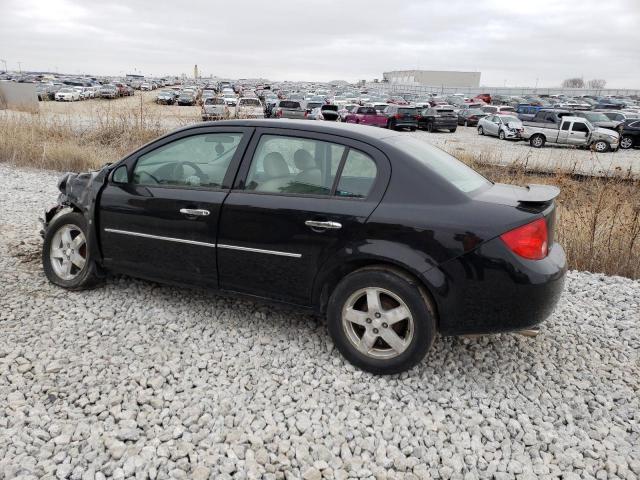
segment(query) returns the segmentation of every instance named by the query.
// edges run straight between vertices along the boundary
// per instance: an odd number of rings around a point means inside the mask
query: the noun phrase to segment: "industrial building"
[[[458,87],[479,87],[481,72],[440,71],[418,70],[407,70],[403,71],[392,71],[383,73],[384,81],[390,83],[411,84],[433,86]]]

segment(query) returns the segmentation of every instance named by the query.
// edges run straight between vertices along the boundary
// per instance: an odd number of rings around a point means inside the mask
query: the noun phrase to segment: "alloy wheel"
[[[408,306],[400,297],[388,290],[376,287],[367,287],[356,291],[346,301],[342,310],[342,326],[347,337],[354,347],[361,353],[369,357],[377,359],[387,359],[394,358],[402,354],[410,346],[415,330],[414,321]]]
[[[606,152],[608,148],[608,144],[606,142],[602,141],[597,141],[594,146],[596,151],[599,152]]]
[[[628,149],[632,147],[633,143],[633,139],[629,136],[624,136],[620,142],[620,147],[623,149]]]
[[[86,264],[87,258],[87,250],[86,239],[84,234],[79,227],[73,224],[66,224],[59,228],[51,241],[50,254],[51,265],[56,275],[62,279],[67,281],[72,280],[80,274]]]

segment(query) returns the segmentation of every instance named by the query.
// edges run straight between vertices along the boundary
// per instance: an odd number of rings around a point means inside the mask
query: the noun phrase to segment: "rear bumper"
[[[536,261],[523,259],[510,251],[499,237],[487,242],[475,250],[440,266],[445,283],[437,300],[440,320],[439,331],[445,335],[480,334],[506,332],[533,328],[545,320],[553,311],[562,293],[567,266],[564,250],[559,244],[554,243],[545,259]]]

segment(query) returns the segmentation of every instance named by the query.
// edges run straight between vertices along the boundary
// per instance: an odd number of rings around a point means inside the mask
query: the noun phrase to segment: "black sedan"
[[[479,120],[487,116],[487,113],[479,109],[460,109],[457,115],[458,119],[458,125],[467,126],[477,126]]]
[[[633,119],[631,120],[627,120],[621,124],[620,132],[621,132],[620,148],[627,149],[640,146],[640,119]]]
[[[299,121],[239,120],[192,125],[164,136],[94,173],[66,174],[59,180],[60,199],[43,217],[43,266],[49,281],[68,289],[80,289],[95,284],[109,271],[162,282],[241,294],[281,302],[326,315],[334,343],[349,361],[363,369],[380,374],[400,372],[420,363],[436,336],[532,330],[551,313],[562,289],[566,265],[563,249],[554,239],[556,187],[530,185],[525,188],[493,183],[444,152],[417,139],[368,126]]]

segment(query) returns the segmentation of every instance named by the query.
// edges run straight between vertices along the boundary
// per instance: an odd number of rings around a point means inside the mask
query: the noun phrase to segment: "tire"
[[[478,129],[478,134],[480,135],[484,135],[484,131],[482,126],[479,126]]]
[[[611,146],[610,145],[607,141],[603,140],[597,140],[597,141],[593,143],[593,148],[596,152],[601,153],[609,152],[611,150]]]
[[[43,267],[46,276],[51,283],[72,290],[79,290],[91,287],[99,281],[95,264],[89,256],[89,249],[87,243],[87,224],[84,216],[76,212],[68,212],[55,217],[49,225],[45,233],[42,255]],[[65,237],[67,232],[70,237]],[[69,275],[64,275],[67,270]]]
[[[499,139],[501,140],[505,140],[506,138],[505,134],[503,130],[500,130],[498,136]]]
[[[464,122],[464,126],[466,127],[470,126],[468,124],[468,122],[466,119]]]
[[[431,133],[435,132],[434,131],[434,127],[433,122],[429,122],[428,124],[427,122],[427,131]]]
[[[409,129],[411,132],[415,132],[416,131],[416,127],[410,127]]]
[[[388,124],[388,128],[391,130],[397,130],[396,123],[394,119],[390,120]]]
[[[394,374],[410,369],[422,360],[432,345],[436,332],[436,326],[433,307],[427,295],[414,280],[386,267],[368,267],[347,275],[337,286],[330,297],[327,310],[328,329],[336,347],[347,360],[358,368],[376,374]],[[406,314],[393,324],[386,320],[391,310],[401,308]],[[367,299],[371,293],[371,298],[377,298],[381,309],[372,306],[369,311]],[[351,322],[343,313],[351,310]],[[396,348],[391,348],[391,343],[387,343],[386,338],[392,340]],[[361,343],[364,338],[372,343]]]
[[[544,136],[539,134],[536,134],[531,137],[529,142],[532,147],[537,148],[541,148],[545,146],[546,140]]]
[[[450,134],[451,133],[455,133],[457,129],[458,128],[452,128],[454,129],[449,129]]]
[[[621,139],[619,144],[619,148],[624,149],[630,149],[633,145],[633,137],[629,135],[623,135]]]

